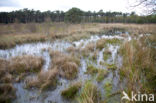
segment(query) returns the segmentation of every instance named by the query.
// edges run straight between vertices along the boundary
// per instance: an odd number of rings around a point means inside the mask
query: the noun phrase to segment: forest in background
[[[87,11],[83,11],[78,8],[72,8],[66,12],[57,10],[55,11],[48,11],[42,12],[38,10],[30,10],[26,8],[25,9],[9,12],[0,12],[0,23],[7,23],[5,24],[12,23],[32,23],[32,22],[36,23],[49,22],[49,21],[56,22],[62,22],[79,23],[85,22],[108,23],[137,23],[141,24],[146,23],[156,23],[156,16],[155,14],[140,16],[138,15],[134,12],[129,13],[115,12],[103,12],[103,10],[99,10],[98,12]]]

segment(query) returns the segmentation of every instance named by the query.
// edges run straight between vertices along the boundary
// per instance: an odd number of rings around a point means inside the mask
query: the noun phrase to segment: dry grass
[[[61,76],[67,79],[74,79],[77,75],[78,71],[78,67],[80,64],[80,60],[77,58],[71,55],[68,55],[58,51],[50,51],[50,55],[52,58],[52,63],[53,67],[57,67],[59,71],[60,75]]]
[[[0,58],[0,78],[1,78],[8,72],[8,68],[7,70],[8,67],[8,63],[9,63],[7,60],[3,59]]]
[[[37,76],[28,78],[26,80],[26,88],[32,88],[33,87],[40,88],[41,92],[42,91],[49,89],[54,89],[56,87],[58,74],[58,69],[56,68],[52,68],[54,69],[50,69],[47,71],[41,70],[41,71]]]
[[[110,29],[111,30],[113,28],[117,28],[124,29],[129,32],[131,33],[129,34],[140,34],[144,33],[142,34],[148,33],[155,34],[156,32],[156,25],[154,24],[125,24],[119,23],[113,24],[115,23],[112,23],[108,24],[100,24],[103,28],[104,29]]]
[[[86,45],[84,48],[80,49],[79,53],[80,52],[84,57],[90,56],[88,55],[96,50],[95,49],[96,46],[94,42],[90,42],[87,44]]]
[[[21,56],[18,56],[11,59],[10,58],[9,69],[11,73],[13,73],[17,74],[31,72],[36,72],[40,71],[43,65],[43,59],[41,57],[37,57],[29,55],[25,55]]]
[[[78,48],[77,48],[73,46],[69,47],[66,49],[67,52],[73,54],[79,52]]]
[[[60,73],[61,76],[67,78],[67,79],[71,79],[76,78],[78,71],[78,65],[76,63],[72,62],[64,62],[66,63],[62,65]]]
[[[100,49],[101,51],[105,46],[106,48],[106,40],[105,39],[101,39],[97,41],[96,44],[96,48]]]
[[[95,47],[96,46],[94,42],[90,42],[84,47],[89,51],[94,51]]]
[[[14,88],[12,84],[8,83],[3,83],[1,84],[0,85],[0,102],[3,103],[11,103],[12,100],[16,98],[15,88]]]
[[[4,59],[0,59],[0,103],[9,103],[16,97],[15,90],[15,89],[12,84],[13,77],[9,72],[8,65],[9,63],[10,62]]]
[[[72,41],[79,40],[83,38],[87,38],[95,34],[106,34],[111,31],[116,30],[122,30],[130,32],[130,34],[150,33],[154,34],[155,32],[156,34],[156,25],[154,24],[141,24],[143,25],[137,24],[113,24],[95,23],[89,23],[75,24],[57,23],[33,23],[23,24],[19,24],[15,23],[17,24],[11,24],[7,25],[1,24],[0,27],[0,48],[4,48],[3,49],[12,47],[18,44],[29,42],[44,41],[48,38],[51,40],[56,39],[61,39],[63,38],[65,40]]]
[[[18,34],[10,34],[6,35],[0,35],[0,48],[3,49],[10,48],[16,45],[16,44],[20,44],[24,43],[33,42],[43,41],[47,40],[47,36],[46,35],[36,34],[20,34],[22,35]]]

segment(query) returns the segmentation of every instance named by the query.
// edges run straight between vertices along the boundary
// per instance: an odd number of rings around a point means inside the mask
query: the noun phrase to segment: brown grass
[[[117,29],[118,30],[122,30],[130,32],[130,34],[134,34],[149,33],[153,34],[156,33],[156,28],[155,24],[118,24],[120,23],[113,24],[95,23],[89,23],[75,24],[57,23],[33,23],[23,24],[19,24],[15,23],[17,24],[2,25],[1,23],[0,28],[0,48],[4,48],[3,49],[12,47],[18,44],[29,42],[44,41],[48,38],[51,40],[56,39],[61,39],[63,38],[64,40],[71,41],[79,40],[82,38],[87,38],[95,34],[106,34],[109,32]]]
[[[28,78],[26,80],[26,87],[28,88],[37,87],[35,88],[40,88],[42,92],[43,91],[49,89],[54,89],[56,87],[57,81],[58,69],[56,68],[52,68],[54,69],[50,69],[47,71],[41,70],[41,71],[37,76]]]
[[[66,78],[67,79],[74,79],[77,75],[78,71],[78,67],[80,63],[80,60],[77,58],[71,55],[68,55],[58,51],[50,51],[50,55],[52,58],[52,63],[53,67],[57,67],[59,71],[60,75],[61,76]]]
[[[37,57],[29,55],[25,55],[23,56],[18,56],[11,59],[10,60],[9,66],[10,72],[17,74],[31,72],[36,72],[40,71],[41,67],[42,69],[43,63],[43,59],[41,57]]]
[[[7,60],[3,59],[0,58],[0,78],[2,78],[8,71],[7,66],[8,68],[8,64],[9,62]]]
[[[106,48],[106,40],[105,39],[101,39],[97,41],[96,44],[96,48],[100,49],[101,51],[105,46]]]
[[[86,45],[84,48],[80,49],[80,51],[79,51],[82,55],[86,57],[87,56],[89,56],[89,53],[94,52],[95,46],[96,46],[95,43],[91,42],[87,44]]]
[[[2,83],[4,84],[0,84],[0,102],[3,103],[11,103],[12,100],[15,99],[16,95],[15,93],[15,89],[12,84],[8,83]]]
[[[78,71],[78,65],[76,63],[72,62],[64,62],[66,63],[62,65],[61,68],[60,74],[63,78],[64,77],[68,79],[71,79],[76,78]]]
[[[17,44],[27,43],[34,42],[43,41],[47,40],[47,36],[46,35],[36,34],[10,34],[6,35],[0,35],[0,48],[3,49],[10,48],[16,45]]]

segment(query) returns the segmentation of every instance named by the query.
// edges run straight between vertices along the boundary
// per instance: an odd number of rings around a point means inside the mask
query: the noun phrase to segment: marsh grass
[[[120,74],[121,80],[123,79],[127,79],[127,86],[128,90],[126,91],[138,91],[138,90],[146,92],[152,92],[154,90],[153,88],[155,84],[155,59],[153,57],[155,54],[151,48],[151,47],[148,46],[141,43],[141,41],[132,40],[132,41],[124,43],[121,47],[120,50],[120,54],[122,55],[123,59],[123,65],[120,69]],[[136,86],[139,85],[139,87]]]
[[[98,73],[98,68],[91,64],[88,64],[86,74],[89,74],[94,75]]]
[[[82,89],[80,93],[80,96],[77,98],[78,102],[79,103],[98,103],[100,100],[101,96],[100,91],[96,88],[98,87],[89,81],[85,83],[83,88]]]
[[[0,102],[3,103],[11,103],[12,100],[16,98],[16,92],[15,94],[16,91],[12,84],[8,83],[1,83],[0,86]]]
[[[21,56],[18,56],[10,59],[9,62],[9,67],[8,67],[11,73],[18,74],[30,72],[36,72],[40,71],[43,65],[43,59],[41,57],[37,57],[30,55],[25,55]]]
[[[97,34],[105,34],[116,31],[116,30],[121,31],[127,31],[131,34],[137,34],[135,35],[142,34],[150,33],[152,34],[156,33],[156,26],[153,24],[146,24],[142,25],[136,24],[103,24],[97,23],[99,24],[94,23],[90,23],[74,24],[67,24],[62,22],[60,23],[55,23],[48,22],[44,23],[36,23],[18,24],[19,23],[5,25],[1,24],[0,27],[0,48],[7,49],[5,48],[10,48],[16,45],[16,44],[20,44],[30,42],[43,41],[47,40],[62,39],[69,41],[74,41],[79,40],[83,38],[88,38],[92,35]]]
[[[33,77],[27,78],[25,82],[26,82],[26,88],[40,88],[41,91],[44,91],[50,89],[55,89],[56,85],[57,87],[58,72],[57,68],[52,68],[54,69],[50,69],[47,71],[41,70],[39,74],[37,76]]]
[[[10,62],[4,59],[0,58],[0,78],[2,78],[3,78],[5,74],[7,74],[9,70],[8,69],[8,63]],[[1,80],[2,79],[0,79],[0,80]]]
[[[47,40],[47,36],[46,35],[36,34],[20,34],[22,35],[18,34],[11,34],[13,35],[9,34],[7,35],[0,35],[0,47],[1,49],[5,49],[13,47],[17,44],[20,44],[33,42],[46,41]]]
[[[81,82],[78,82],[74,83],[70,85],[69,86],[68,88],[64,89],[61,93],[62,96],[67,99],[74,99],[75,97],[78,93],[81,87]]]
[[[108,49],[106,49],[103,53],[103,59],[106,60],[110,58],[112,54],[110,50]]]
[[[97,82],[100,82],[104,80],[108,73],[109,72],[103,69],[99,69],[101,70],[98,70],[98,73],[96,78]]]
[[[96,48],[101,50],[106,47],[107,47],[107,44],[115,45],[119,45],[121,42],[121,40],[116,38],[111,39],[107,39],[103,38],[99,40],[96,42]]]
[[[53,66],[58,68],[60,76],[65,78],[68,79],[73,79],[77,77],[78,69],[78,68],[80,64],[80,59],[76,57],[69,54],[69,55],[63,53],[58,51],[50,51],[50,55],[52,59],[52,62]]]

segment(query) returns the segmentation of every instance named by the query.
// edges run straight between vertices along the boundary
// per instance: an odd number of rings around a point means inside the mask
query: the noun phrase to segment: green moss
[[[62,91],[61,94],[64,98],[69,99],[73,99],[76,95],[81,87],[81,83],[76,83],[72,85],[68,88]]]
[[[98,72],[97,79],[96,77],[97,82],[100,82],[107,76],[108,72],[107,71],[103,69],[99,69]]]

